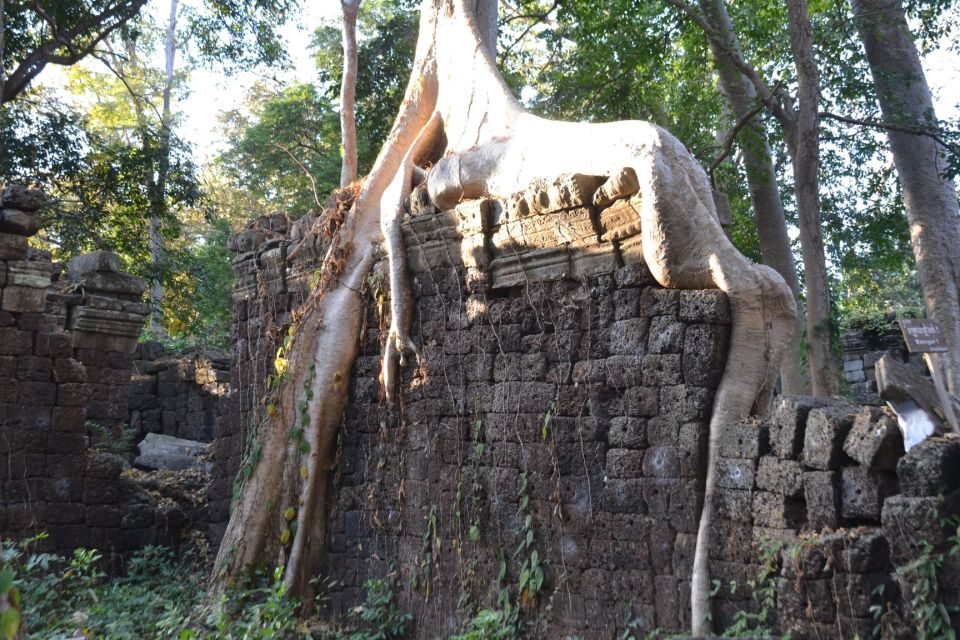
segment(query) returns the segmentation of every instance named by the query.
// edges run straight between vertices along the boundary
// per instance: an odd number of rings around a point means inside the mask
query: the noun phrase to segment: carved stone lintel
[[[640,210],[640,197],[618,200],[608,207],[599,212],[599,224],[604,240],[622,240],[639,235],[641,229]]]

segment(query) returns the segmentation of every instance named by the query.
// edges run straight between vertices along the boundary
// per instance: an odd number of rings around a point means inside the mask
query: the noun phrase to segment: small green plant
[[[91,433],[96,434],[94,438],[95,442],[92,449],[124,457],[130,454],[134,451],[135,445],[138,435],[138,431],[130,427],[123,427],[119,437],[113,437],[106,428],[99,424],[91,421],[87,421],[86,426]]]
[[[191,614],[201,600],[203,576],[192,570],[189,559],[178,560],[167,548],[147,547],[129,560],[126,574],[109,579],[99,568],[101,556],[95,550],[77,549],[69,559],[55,555],[35,552],[36,545],[47,536],[41,535],[18,543],[3,541],[3,575],[13,576],[12,587],[18,591],[23,610],[23,630],[32,637],[105,637],[121,639],[179,637]]]
[[[414,576],[412,585],[414,589],[422,588],[427,600],[431,597],[433,590],[433,582],[435,565],[439,562],[440,553],[442,549],[442,540],[439,534],[439,518],[436,505],[431,505],[431,509],[427,517],[427,526],[422,538],[422,555],[419,570]]]
[[[213,627],[215,634],[201,636],[229,640],[273,640],[279,638],[290,638],[305,635],[305,628],[296,615],[298,604],[296,600],[285,597],[286,587],[283,580],[283,565],[274,570],[269,580],[265,581],[263,573],[259,573],[254,576],[254,587],[241,590],[233,590],[222,596],[219,606],[215,607],[207,617],[207,624]],[[193,637],[200,637],[194,632]]]
[[[520,489],[518,495],[519,502],[517,515],[522,518],[522,524],[520,530],[520,542],[513,556],[522,557],[522,563],[518,586],[520,603],[524,606],[535,601],[539,596],[544,585],[544,577],[543,564],[534,543],[534,532],[532,516],[529,512],[528,478],[527,473],[523,472],[520,477]]]
[[[232,484],[230,509],[232,510],[240,497],[242,489],[244,485],[249,479],[262,457],[262,444],[257,437],[257,430],[255,426],[248,430],[247,436],[244,446],[239,468]]]
[[[776,579],[780,570],[780,555],[784,545],[782,541],[764,539],[761,545],[761,560],[760,567],[757,577],[747,583],[753,592],[753,596],[760,606],[759,613],[750,613],[742,610],[734,613],[734,623],[723,632],[724,637],[751,637],[771,634],[777,603],[777,586]]]
[[[359,619],[364,628],[351,634],[349,640],[397,640],[406,636],[412,628],[413,614],[398,609],[395,600],[397,573],[390,566],[386,578],[367,580],[364,585],[367,595],[364,605],[356,607],[353,611],[354,616]]]
[[[626,608],[624,620],[624,630],[620,637],[620,640],[639,640],[639,634],[641,630],[640,625],[640,620],[636,617],[635,612],[633,607],[633,603],[629,603]]]
[[[14,583],[16,574],[12,567],[4,566],[0,571],[0,640],[11,640],[17,636],[21,625],[21,615],[20,610],[21,606],[20,590]]]
[[[505,610],[482,609],[472,618],[463,634],[452,636],[450,640],[511,640],[518,637],[515,633],[513,624],[510,619],[510,613]]]
[[[949,611],[940,598],[939,572],[943,561],[943,555],[934,551],[934,547],[927,541],[923,541],[920,546],[919,554],[917,558],[898,570],[902,579],[910,584],[910,610],[915,622],[918,640],[957,640],[956,630],[952,628]]]
[[[470,481],[468,487],[471,501],[466,501],[464,495],[464,484],[465,474],[462,468],[458,469],[458,477],[453,509],[454,513],[454,528],[460,535],[451,542],[459,555],[469,557],[461,581],[461,591],[458,601],[458,611],[473,611],[474,604],[472,590],[477,580],[478,555],[471,553],[464,554],[462,535],[464,510],[468,510],[471,515],[467,536],[470,544],[476,545],[480,542],[482,521],[480,517],[482,497],[484,490],[480,465],[486,446],[484,439],[484,427],[479,402],[475,405],[473,445],[466,474]]]

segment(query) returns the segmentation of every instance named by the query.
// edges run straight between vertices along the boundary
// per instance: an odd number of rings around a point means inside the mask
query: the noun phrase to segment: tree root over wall
[[[419,357],[409,332],[412,304],[400,227],[403,202],[426,167],[426,187],[435,206],[446,210],[462,200],[486,196],[506,198],[539,179],[570,173],[610,177],[592,196],[595,206],[638,190],[641,199],[640,226],[643,256],[657,281],[666,288],[720,288],[729,297],[733,326],[728,359],[711,418],[705,494],[694,561],[691,597],[694,634],[709,632],[708,566],[718,427],[766,409],[782,355],[790,343],[797,313],[791,292],[774,270],[751,263],[731,245],[718,223],[709,184],[702,169],[678,140],[654,124],[634,121],[599,124],[554,122],[528,114],[508,91],[488,50],[491,0],[424,0],[414,68],[396,122],[370,174],[365,179],[352,209],[333,238],[324,265],[324,284],[315,288],[297,325],[276,405],[261,428],[261,459],[249,473],[220,548],[211,587],[216,593],[248,566],[273,562],[285,565],[285,581],[292,594],[310,596],[309,578],[321,567],[324,551],[325,501],[331,449],[345,403],[347,378],[355,358],[364,311],[363,286],[376,257],[375,242],[384,237],[390,262],[391,326],[383,363],[383,381],[389,401],[395,397],[398,369],[410,357]]]

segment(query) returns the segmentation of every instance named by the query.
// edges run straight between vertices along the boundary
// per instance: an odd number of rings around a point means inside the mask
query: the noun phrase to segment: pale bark
[[[888,129],[887,135],[902,189],[913,249],[928,316],[937,321],[951,350],[940,359],[945,371],[948,390],[954,394],[960,393],[960,214],[954,182],[942,176],[946,165],[941,150],[932,137]],[[919,56],[908,27],[900,0],[852,0],[854,20],[866,51],[884,120],[894,125],[901,124],[937,131],[939,127],[931,97]]]
[[[707,557],[712,521],[717,449],[721,428],[767,406],[783,352],[789,346],[796,316],[792,293],[772,269],[750,263],[728,241],[717,221],[708,178],[683,145],[663,129],[646,122],[587,124],[548,121],[525,112],[499,75],[476,21],[471,0],[424,0],[421,9],[421,29],[413,73],[394,128],[361,190],[353,211],[330,251],[351,249],[342,281],[312,296],[298,332],[296,356],[281,394],[280,417],[264,426],[264,456],[248,481],[229,524],[215,566],[225,569],[211,585],[215,591],[245,566],[273,557],[286,564],[285,579],[294,595],[306,589],[306,576],[316,571],[323,552],[323,502],[330,449],[346,396],[346,379],[356,352],[363,301],[356,293],[370,268],[377,221],[382,220],[391,263],[392,318],[382,377],[393,387],[400,354],[408,342],[411,297],[404,270],[393,263],[405,257],[397,228],[403,196],[409,192],[413,166],[434,162],[426,182],[432,202],[443,210],[464,199],[484,196],[507,197],[526,188],[533,180],[571,172],[620,177],[635,173],[639,185],[642,251],[655,280],[667,288],[722,288],[730,302],[733,326],[728,361],[713,404],[705,493],[692,580],[694,631],[703,632],[709,623],[696,615],[706,613],[709,584]],[[307,432],[311,448],[307,463],[308,482],[288,482],[297,463],[286,437],[310,365],[315,366]],[[297,505],[297,529],[289,552],[275,539],[285,505]],[[431,149],[442,131],[447,144],[443,158],[420,158],[421,149]]]
[[[358,65],[358,56],[356,34],[357,17],[361,0],[341,0],[342,16],[343,66],[340,100],[340,110],[342,149],[342,158],[340,186],[345,187],[357,179],[357,143],[355,117],[355,94]]]
[[[173,88],[176,47],[176,28],[179,0],[171,0],[168,24],[165,41],[165,67],[160,128],[161,136],[156,176],[153,180],[151,199],[151,216],[149,222],[148,235],[151,263],[154,269],[154,274],[150,284],[150,300],[152,311],[150,322],[151,331],[157,336],[163,333],[161,308],[164,296],[164,288],[158,272],[163,262],[163,254],[164,244],[161,232],[162,218],[166,208],[166,184],[169,167],[172,86]]]
[[[0,0],[0,95],[2,95],[3,90],[6,80],[6,69],[3,63],[3,58],[5,42],[5,0]]]
[[[774,269],[782,276],[792,292],[799,311],[802,307],[799,282],[772,158],[763,124],[759,119],[754,119],[738,135],[740,153],[746,174],[755,215],[755,221],[763,262]],[[737,121],[755,108],[758,100],[756,89],[746,76],[730,63],[725,52],[730,51],[742,56],[738,39],[721,0],[700,0],[701,10],[714,27],[716,36],[711,42],[721,90],[730,105],[733,121]],[[809,385],[803,373],[800,350],[804,313],[798,313],[798,324],[793,346],[785,355],[780,369],[783,393],[796,395],[809,393]]]
[[[819,188],[819,101],[820,97],[819,76],[813,51],[811,27],[806,0],[787,0],[791,48],[797,73],[798,93],[798,104],[794,126],[786,129],[793,167],[801,246],[804,262],[807,308],[807,338],[813,396],[826,396],[836,394],[838,387],[839,375],[832,349],[831,309],[820,213]]]

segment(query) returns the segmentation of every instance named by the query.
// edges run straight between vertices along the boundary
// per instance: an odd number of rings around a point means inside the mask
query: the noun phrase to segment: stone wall
[[[716,542],[711,552],[711,573],[723,581],[713,611],[721,630],[734,623],[736,611],[760,612],[752,591],[741,587],[759,574],[764,560],[771,563],[777,599],[769,621],[778,631],[800,638],[873,638],[874,609],[887,613],[885,622],[891,630],[910,638],[915,623],[909,616],[910,574],[898,575],[897,570],[919,558],[927,541],[933,554],[945,554],[939,572],[942,602],[951,607],[960,604],[960,557],[947,555],[950,528],[940,521],[960,514],[960,473],[950,460],[960,462],[960,437],[936,438],[925,441],[904,455],[903,440],[895,418],[874,407],[852,405],[839,400],[787,397],[779,399],[769,422],[730,425],[723,434],[718,471]],[[762,548],[771,549],[765,559]]]
[[[890,316],[890,322],[881,330],[857,328],[852,329],[844,333],[841,339],[843,351],[843,375],[848,387],[848,395],[854,401],[862,404],[881,405],[876,382],[875,365],[885,355],[890,355],[898,361],[909,363],[923,376],[928,373],[921,357],[912,357],[907,350],[901,331],[894,317]]]
[[[376,267],[363,294],[369,297],[360,357],[344,381],[349,397],[331,476],[326,576],[336,582],[326,599],[330,615],[345,616],[364,599],[364,581],[394,573],[400,607],[416,614],[416,638],[446,637],[481,607],[496,608],[502,592],[521,607],[531,637],[618,637],[629,623],[637,636],[659,629],[689,629],[689,581],[703,492],[707,420],[726,355],[730,318],[725,296],[717,291],[667,291],[656,285],[638,253],[635,199],[625,199],[602,211],[576,205],[553,212],[517,212],[509,202],[469,201],[448,212],[416,211],[403,225],[416,304],[413,333],[424,363],[403,373],[400,411],[387,411],[378,379],[389,295],[383,262]],[[746,613],[765,614],[765,626],[801,637],[870,637],[871,606],[890,607],[889,623],[901,632],[910,627],[903,596],[911,587],[895,570],[922,552],[919,540],[931,540],[939,554],[949,542],[929,508],[944,516],[957,513],[957,482],[943,461],[960,454],[960,440],[940,440],[904,455],[895,421],[878,409],[829,400],[782,397],[769,421],[729,426],[723,431],[711,569],[720,586],[713,603],[716,627],[722,630]],[[234,238],[236,286],[229,410],[217,424],[213,516],[221,528],[228,516],[230,490],[243,454],[264,416],[263,393],[277,347],[304,296],[325,248],[304,231],[313,221],[264,216]],[[766,610],[748,585],[766,565],[776,596]],[[545,578],[534,594],[519,587],[534,553]],[[956,561],[950,558],[941,569],[947,602],[957,602]]]
[[[329,568],[342,587],[331,595],[332,608],[343,613],[363,598],[363,579],[385,575],[391,562],[403,578],[401,602],[418,616],[418,637],[442,637],[471,614],[459,601],[493,607],[501,586],[496,580],[502,548],[508,561],[502,586],[517,588],[522,561],[536,551],[545,571],[545,585],[529,607],[540,612],[534,637],[610,637],[632,610],[640,630],[687,627],[691,544],[697,527],[711,397],[724,361],[729,319],[726,299],[717,292],[676,292],[656,288],[643,266],[630,266],[581,281],[561,280],[493,292],[471,291],[461,266],[438,266],[416,273],[416,338],[423,346],[425,368],[404,378],[404,409],[395,424],[381,406],[377,378],[383,329],[371,308],[365,345],[353,376],[332,500]],[[531,545],[513,556],[531,531]]]
[[[134,349],[149,308],[139,301],[146,283],[121,272],[116,255],[100,252],[71,261],[69,280],[51,281],[57,271],[46,253],[29,249],[27,238],[39,229],[38,209],[43,196],[27,189],[8,188],[0,196],[0,384],[0,537],[19,538],[47,532],[46,549],[66,552],[77,547],[96,547],[107,553],[127,551],[148,544],[175,543],[184,515],[173,507],[158,506],[156,499],[130,476],[122,459],[104,452],[88,451],[88,446],[117,435],[127,413],[127,394]]]
[[[133,370],[130,383],[127,425],[136,431],[138,440],[150,432],[203,442],[211,442],[220,411],[228,406],[222,400],[229,393],[230,359],[226,353],[213,349],[192,350],[181,353],[169,353],[158,342],[146,342],[138,345],[134,355]]]
[[[533,549],[545,568],[545,583],[528,608],[550,611],[537,622],[546,636],[606,637],[621,629],[628,611],[633,611],[640,629],[689,626],[688,592],[692,546],[700,509],[707,421],[725,357],[730,322],[726,298],[717,291],[670,291],[659,288],[630,243],[598,242],[588,208],[556,212],[554,232],[536,216],[539,234],[565,233],[569,241],[532,250],[513,241],[526,232],[518,225],[502,225],[501,251],[479,270],[474,250],[464,265],[462,246],[484,247],[463,231],[462,220],[488,216],[498,202],[467,203],[455,212],[415,216],[405,227],[416,299],[415,340],[423,347],[424,369],[405,373],[401,415],[386,412],[378,382],[381,340],[386,336],[380,297],[385,287],[382,265],[372,275],[362,352],[348,381],[350,392],[330,499],[329,570],[338,585],[329,595],[331,611],[342,616],[364,599],[363,583],[395,567],[401,576],[400,603],[417,614],[417,637],[441,637],[470,614],[465,604],[494,606],[500,587],[496,579],[502,550],[508,563],[502,586],[517,585],[522,555],[513,558],[528,515]],[[259,400],[278,343],[317,263],[321,249],[295,252],[282,221],[261,219],[235,240],[237,276],[232,409],[217,439],[218,490],[222,517],[246,436],[262,416]]]
[[[262,401],[267,377],[273,370],[273,363],[279,341],[290,322],[290,312],[304,300],[304,285],[291,277],[297,269],[286,264],[286,253],[290,240],[289,220],[284,214],[264,216],[251,222],[247,229],[231,239],[231,246],[238,254],[233,264],[236,281],[234,292],[234,317],[231,329],[230,390],[215,426],[214,455],[214,471],[210,486],[209,511],[215,540],[220,537],[229,517],[229,507],[234,480],[244,451],[259,422],[265,417]],[[319,264],[318,252],[304,250],[298,264],[311,265]]]

